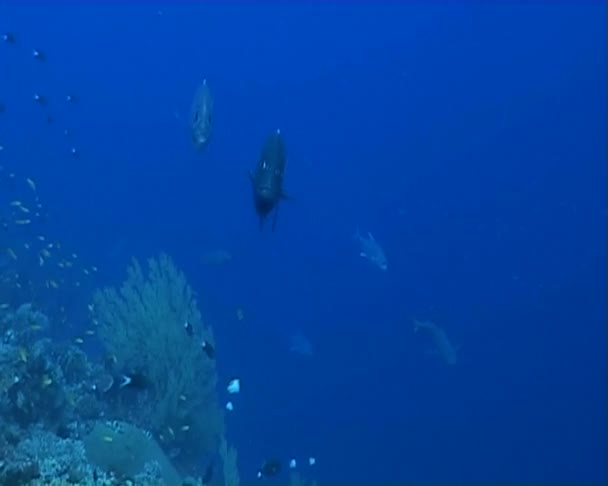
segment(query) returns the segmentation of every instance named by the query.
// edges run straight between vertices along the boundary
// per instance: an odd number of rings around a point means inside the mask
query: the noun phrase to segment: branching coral
[[[134,260],[120,289],[108,288],[96,292],[93,299],[93,308],[100,327],[99,334],[107,351],[115,357],[118,369],[135,370],[145,374],[150,382],[149,396],[138,408],[137,424],[155,433],[160,439],[175,442],[179,447],[201,445],[206,449],[215,449],[222,425],[221,412],[217,404],[215,391],[216,375],[214,363],[203,352],[201,344],[203,339],[213,344],[211,329],[203,323],[196,301],[183,273],[178,270],[170,258],[164,254],[158,259],[150,259],[146,271]],[[194,336],[189,335],[183,327],[188,321],[194,330]]]

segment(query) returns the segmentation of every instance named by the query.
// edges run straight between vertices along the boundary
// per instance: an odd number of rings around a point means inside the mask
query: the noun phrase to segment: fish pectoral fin
[[[369,256],[364,252],[360,252],[360,256],[366,258]]]

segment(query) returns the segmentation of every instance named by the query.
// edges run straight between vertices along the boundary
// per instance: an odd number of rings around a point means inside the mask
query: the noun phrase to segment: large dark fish
[[[255,169],[249,176],[253,187],[255,208],[260,220],[260,231],[263,227],[264,220],[270,212],[274,210],[274,215],[272,227],[274,232],[277,220],[278,205],[281,199],[290,198],[283,192],[283,180],[286,163],[285,149],[280,130],[276,130],[267,139],[263,147]]]
[[[203,150],[208,143],[211,135],[213,110],[213,99],[209,88],[206,80],[198,87],[191,105],[189,124],[191,132],[192,143],[197,151]]]

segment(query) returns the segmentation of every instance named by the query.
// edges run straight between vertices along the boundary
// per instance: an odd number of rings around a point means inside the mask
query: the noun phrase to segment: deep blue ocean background
[[[120,284],[132,255],[143,259],[167,252],[185,272],[217,337],[220,384],[237,375],[243,380],[237,408],[227,418],[228,438],[237,446],[242,479],[252,479],[259,464],[268,457],[299,457],[302,475],[325,484],[453,483],[606,484],[606,223],[606,2],[417,2],[114,3],[0,2],[0,31],[16,33],[16,45],[0,44],[0,101],[7,107],[0,117],[0,165],[22,177],[32,177],[49,212],[46,231],[99,269],[94,286],[73,297],[87,302],[93,287]],[[282,203],[276,231],[258,229],[247,171],[253,168],[266,135],[278,127],[284,135],[289,159],[284,187],[295,200]],[[204,153],[196,153],[174,112],[187,114],[194,91],[206,77],[215,98],[214,136]],[[460,347],[458,364],[447,367],[413,331],[413,318],[436,321]],[[384,273],[361,258],[352,236],[357,226],[372,233],[386,252],[390,268]],[[222,247],[235,257],[228,266],[203,266],[200,255]],[[300,331],[315,347],[311,359],[289,351],[290,336]],[[78,334],[78,321],[56,332],[57,340]],[[31,100],[36,91],[50,100],[46,111]],[[32,48],[45,50],[47,62],[33,60]],[[77,94],[79,104],[64,103],[65,94]],[[313,468],[305,464],[309,455],[318,458]],[[235,309],[243,308],[244,320],[235,319]]]

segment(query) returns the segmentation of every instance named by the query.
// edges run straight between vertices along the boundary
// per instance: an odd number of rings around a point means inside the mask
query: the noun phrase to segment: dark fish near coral
[[[194,335],[194,330],[192,325],[189,321],[185,321],[184,326],[184,328],[188,336],[191,337]]]
[[[274,215],[272,229],[275,229],[277,220],[278,206],[279,202],[283,199],[290,198],[284,193],[283,186],[283,180],[286,164],[286,158],[284,145],[280,130],[276,130],[267,139],[263,147],[254,171],[249,173],[249,176],[253,187],[255,208],[259,217],[260,225],[260,231],[263,227],[264,220],[270,212],[274,210]]]
[[[134,373],[123,374],[120,378],[119,389],[129,388],[139,390],[143,390],[149,387],[151,384],[149,380],[143,373],[139,372],[132,372]]]
[[[259,468],[257,472],[257,476],[259,479],[264,478],[276,476],[281,470],[281,462],[277,459],[273,458],[268,460]]]
[[[192,141],[194,148],[198,151],[203,150],[208,143],[211,135],[213,110],[213,99],[206,78],[197,89],[191,106],[189,123]]]
[[[216,354],[214,346],[206,340],[202,342],[202,348],[205,353],[209,359],[215,359]]]

